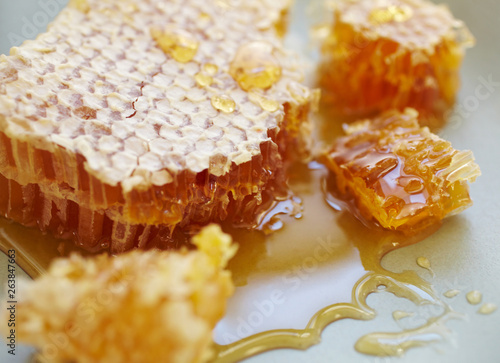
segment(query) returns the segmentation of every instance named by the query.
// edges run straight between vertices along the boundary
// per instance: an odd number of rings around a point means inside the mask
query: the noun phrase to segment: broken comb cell
[[[419,127],[417,111],[407,108],[403,113],[396,111],[389,111],[374,119],[355,122],[346,128],[347,135],[337,140],[331,151],[325,155],[326,164],[335,176],[338,193],[354,199],[357,207],[363,218],[377,221],[383,228],[411,233],[415,233],[451,215],[457,214],[473,204],[469,194],[468,182],[472,182],[480,175],[480,171],[470,151],[459,151],[454,149],[450,143],[431,133],[427,127]]]
[[[336,112],[345,115],[359,117],[369,117],[376,113],[391,109],[402,109],[409,107],[417,109],[421,115],[420,124],[435,125],[444,118],[447,112],[454,102],[460,84],[459,71],[466,49],[474,44],[474,39],[462,22],[454,18],[446,6],[434,4],[425,0],[368,0],[350,1],[342,0],[336,3],[334,24],[323,47],[323,60],[320,73],[320,82],[324,92],[324,101],[333,105]]]
[[[307,155],[310,127],[308,112],[318,96],[300,83],[302,72],[301,64],[285,49],[277,30],[289,5],[289,0],[251,2],[215,1],[208,4],[201,0],[175,1],[171,0],[117,1],[82,0],[70,2],[44,34],[11,50],[11,56],[0,56],[0,189],[7,191],[0,195],[0,214],[28,226],[37,226],[62,238],[70,238],[89,250],[110,249],[117,253],[136,247],[171,246],[173,229],[184,229],[222,220],[253,228],[266,205],[287,195],[283,164]]]

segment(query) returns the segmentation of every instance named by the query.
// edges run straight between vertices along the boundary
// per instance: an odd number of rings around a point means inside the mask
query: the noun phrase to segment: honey
[[[460,290],[455,289],[451,289],[451,290],[446,291],[443,295],[448,298],[453,298],[459,295],[460,294]]]
[[[469,304],[474,305],[478,305],[482,300],[482,293],[476,290],[472,290],[474,291],[471,291],[466,294],[466,298]]]
[[[370,117],[375,114],[395,108],[401,111],[408,106],[420,111],[422,124],[436,128],[442,125],[455,101],[460,82],[459,70],[467,48],[474,44],[474,39],[463,23],[454,18],[447,7],[436,5],[426,0],[398,0],[389,2],[381,0],[364,0],[354,1],[342,0],[337,2],[334,13],[335,19],[330,28],[330,34],[322,44],[323,58],[318,77],[324,94],[323,103],[334,110],[336,114],[353,118]]]
[[[230,65],[229,73],[238,83],[242,89],[247,91],[253,88],[263,89],[267,89],[280,80],[282,70],[281,65],[273,53],[275,48],[270,43],[259,41],[249,43],[245,44],[240,47]]]
[[[171,31],[167,30],[163,31],[158,28],[151,28],[151,35],[161,49],[166,53],[172,56],[176,60],[182,63],[190,62],[196,54],[198,49],[199,43],[192,35],[184,31],[179,30]]]
[[[218,68],[217,65],[211,63],[207,63],[203,65],[203,69],[208,75],[213,76],[218,72]]]
[[[210,86],[212,84],[213,80],[213,78],[209,75],[200,72],[195,75],[195,79],[198,85],[202,87]]]
[[[331,151],[326,154],[324,158],[335,179],[332,183],[342,198],[354,197],[354,202],[361,218],[375,222],[384,228],[413,233],[432,224],[439,222],[447,216],[458,213],[472,204],[468,190],[468,181],[472,182],[481,174],[470,151],[458,151],[452,148],[451,144],[434,135],[426,128],[421,128],[418,123],[418,112],[408,108],[404,113],[389,111],[377,118],[357,122],[345,128],[348,135],[337,140]],[[428,261],[420,260],[425,269]]]
[[[430,261],[425,257],[418,257],[416,261],[418,266],[427,270],[434,276],[434,273],[431,267]]]
[[[479,308],[478,313],[485,315],[487,315],[491,314],[497,310],[497,306],[495,304],[491,303],[485,303]]]
[[[236,108],[236,104],[234,100],[230,97],[225,95],[220,96],[216,95],[211,98],[211,103],[214,108],[225,113],[230,113],[234,112]]]
[[[280,104],[275,101],[271,99],[266,98],[262,93],[254,89],[250,91],[249,91],[248,95],[250,100],[261,107],[264,110],[268,112],[276,112],[280,108]]]

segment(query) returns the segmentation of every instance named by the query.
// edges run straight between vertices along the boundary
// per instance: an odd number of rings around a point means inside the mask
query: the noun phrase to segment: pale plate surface
[[[445,128],[442,135],[458,149],[472,149],[483,173],[471,190],[475,205],[460,216],[449,219],[437,233],[419,244],[390,253],[383,261],[384,267],[395,272],[413,268],[432,282],[438,292],[443,292],[455,288],[463,291],[480,290],[484,296],[484,300],[500,305],[500,90],[500,83],[495,83],[488,94],[478,93],[482,80],[490,78],[495,82],[500,82],[500,33],[497,27],[500,22],[500,2],[493,0],[483,0],[475,2],[464,0],[449,0],[449,5],[456,17],[465,21],[477,39],[477,46],[468,52],[462,73],[463,85],[458,102],[465,112]],[[368,299],[369,304],[380,314],[372,321],[343,320],[327,327],[322,336],[322,343],[306,351],[280,350],[269,352],[247,360],[253,363],[292,362],[438,362],[479,362],[494,363],[500,361],[500,311],[488,316],[476,314],[477,308],[466,303],[463,293],[451,303],[453,308],[468,315],[465,321],[451,321],[446,325],[453,331],[449,343],[411,350],[402,358],[378,358],[361,355],[354,350],[353,346],[357,339],[365,334],[376,331],[398,331],[391,314],[395,310],[408,308],[408,302],[401,299],[376,294]],[[12,43],[10,33],[22,38],[33,38],[36,32],[43,31],[54,9],[61,9],[65,0],[24,0],[10,1],[0,0],[0,53],[7,53]],[[308,37],[308,24],[323,20],[312,2],[298,1],[292,16],[291,33],[287,41],[296,49],[309,51],[310,47]],[[15,359],[6,353],[4,344],[0,350],[0,362],[27,362],[32,349],[19,347]],[[436,277],[432,279],[426,271],[418,268],[415,262],[419,256],[427,256],[431,261]],[[0,259],[0,281],[6,281],[6,258],[2,255]],[[58,5],[54,7],[43,6],[49,3]],[[18,278],[23,274],[18,270]],[[33,24],[32,29],[27,23]]]

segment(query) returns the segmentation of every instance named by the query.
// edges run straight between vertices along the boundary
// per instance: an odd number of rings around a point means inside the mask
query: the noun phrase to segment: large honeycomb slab
[[[335,176],[338,192],[345,197],[353,198],[363,218],[373,220],[385,228],[410,233],[414,233],[451,215],[457,214],[473,204],[469,194],[468,182],[473,182],[480,173],[479,167],[474,161],[473,152],[454,150],[450,143],[431,133],[427,127],[419,127],[418,114],[414,109],[407,109],[402,113],[395,111],[389,111],[377,118],[356,122],[346,128],[347,135],[338,139],[332,149],[324,157],[325,163]]]
[[[289,1],[215,1],[209,4],[203,1],[147,0],[141,1],[87,0],[70,3],[50,26],[47,32],[0,57],[0,173],[7,183],[31,188],[37,184],[38,195],[44,200],[66,200],[74,203],[81,209],[108,216],[113,224],[167,227],[183,226],[225,219],[229,211],[252,210],[264,200],[263,194],[275,189],[277,197],[285,196],[283,166],[286,161],[306,156],[311,128],[307,116],[318,95],[300,84],[303,78],[300,61],[283,48],[280,36]],[[236,65],[245,72],[253,73],[237,56],[247,44],[261,44],[262,54],[253,53],[256,57],[270,58],[279,69],[276,76],[256,89],[243,89],[229,70]],[[27,215],[27,210],[4,207],[2,213],[18,221],[35,220],[42,225],[39,214]],[[59,235],[76,234],[81,213],[70,218]],[[8,198],[20,205],[29,201],[14,193]],[[59,215],[66,215],[54,201],[48,209]],[[88,224],[90,234],[97,236],[101,224]],[[96,244],[94,237],[88,244]]]
[[[325,104],[330,104],[339,114],[357,117],[370,117],[376,113],[391,109],[415,108],[421,113],[420,123],[438,127],[453,104],[460,85],[459,70],[467,47],[473,45],[474,40],[462,21],[455,19],[447,7],[443,5],[436,5],[426,0],[360,0],[354,1],[340,0],[335,2],[334,19],[330,34],[323,46],[323,62],[320,73],[320,82],[325,92]]]

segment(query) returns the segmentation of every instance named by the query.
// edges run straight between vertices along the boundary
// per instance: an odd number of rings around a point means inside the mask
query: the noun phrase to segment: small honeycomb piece
[[[187,363],[204,362],[211,356],[212,330],[224,313],[227,299],[234,291],[230,272],[223,269],[236,250],[229,236],[224,234],[218,226],[210,225],[192,240],[198,247],[198,251],[162,252],[157,250],[143,251],[137,250],[117,256],[102,255],[91,258],[84,258],[76,254],[67,258],[55,260],[51,265],[48,273],[33,281],[23,281],[20,285],[19,299],[17,306],[19,328],[17,337],[19,341],[38,347],[40,362],[118,362],[148,362]],[[1,324],[4,335],[8,328],[6,324]],[[2,313],[4,318],[7,311],[4,307]]]
[[[331,104],[334,111],[344,116],[363,117],[371,117],[377,113],[392,109],[403,110],[407,107],[417,109],[421,115],[420,120],[421,125],[438,126],[446,118],[447,112],[454,103],[460,84],[459,71],[466,49],[474,44],[474,39],[462,21],[455,19],[445,5],[436,5],[426,0],[360,0],[356,1],[338,0],[335,7],[334,23],[323,47],[324,58],[320,70],[320,83],[324,91],[324,103]]]
[[[45,33],[12,49],[9,56],[0,55],[0,187],[7,191],[0,198],[0,215],[28,226],[36,226],[59,237],[71,239],[92,252],[108,247],[113,254],[133,248],[165,244],[179,228],[189,233],[208,223],[224,221],[248,228],[257,227],[264,200],[285,198],[288,194],[284,165],[309,156],[311,125],[309,114],[317,99],[316,93],[299,83],[303,78],[303,67],[297,56],[286,50],[276,28],[281,28],[290,0],[259,0],[248,2],[233,0],[207,2],[203,0],[74,0],[58,16]],[[241,84],[249,83],[262,91],[257,105]],[[231,74],[232,65],[238,66],[247,81],[235,80]],[[248,48],[255,50],[248,59]]]
[[[474,182],[480,171],[470,151],[458,151],[452,148],[451,144],[431,133],[427,127],[421,128],[418,123],[418,112],[413,109],[407,109],[402,113],[394,110],[388,111],[377,118],[354,123],[346,128],[347,136],[341,137],[324,159],[327,166],[335,175],[338,192],[343,195],[353,197],[362,216],[368,220],[375,220],[384,228],[410,233],[414,233],[451,215],[457,214],[472,205],[469,193],[468,182]]]

